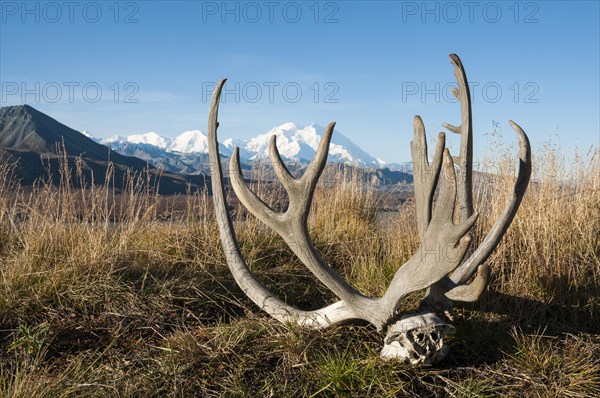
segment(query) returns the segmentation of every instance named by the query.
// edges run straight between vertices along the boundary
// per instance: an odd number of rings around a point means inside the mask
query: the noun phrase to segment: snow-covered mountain
[[[166,149],[170,144],[170,140],[163,137],[154,132],[148,132],[148,133],[136,135],[130,135],[126,137],[127,142],[134,144],[146,144],[151,145],[157,147],[161,149]]]
[[[245,154],[248,160],[256,160],[262,158],[269,159],[269,144],[271,136],[275,135],[277,140],[277,146],[281,156],[285,159],[300,163],[307,163],[313,158],[326,128],[316,124],[298,128],[294,123],[285,123],[245,142],[237,142],[238,147],[245,149],[245,153],[239,152],[243,160]],[[329,149],[328,163],[344,163],[360,167],[382,167],[385,163],[367,153],[335,129]],[[229,141],[223,144],[228,145]]]
[[[86,131],[81,131],[85,136],[99,143],[108,146],[113,150],[123,155],[136,157],[146,161],[152,165],[170,172],[184,174],[206,174],[208,170],[208,156],[207,137],[199,130],[187,131],[173,139],[165,138],[154,132],[124,136],[116,135],[102,139],[96,137]],[[232,151],[220,144],[221,154],[225,157],[229,157]]]
[[[123,137],[118,135],[114,135],[107,138],[101,139],[92,136],[88,136],[88,138],[90,138],[94,140],[98,140],[98,142],[104,145],[108,146],[114,143],[116,144],[128,142],[127,137]]]
[[[142,134],[130,135],[125,137],[117,135],[100,140],[87,132],[83,132],[86,136],[99,142],[122,154],[139,157],[158,167],[162,167],[168,171],[190,174],[197,174],[206,171],[208,148],[208,137],[199,130],[189,130],[172,139],[165,138],[154,132]],[[292,123],[285,123],[246,141],[232,138],[226,139],[219,144],[220,153],[226,157],[230,157],[235,147],[239,147],[242,162],[247,164],[257,160],[269,159],[269,144],[272,134],[277,136],[277,146],[281,155],[286,161],[295,163],[306,164],[313,158],[326,128],[316,124],[300,127]],[[342,134],[335,130],[330,144],[328,162],[333,163],[343,163],[359,167],[368,167],[381,168],[385,166],[385,162],[374,157],[367,153]]]
[[[246,161],[252,158],[256,154],[249,151],[245,148],[246,144],[246,141],[232,138],[228,138],[223,141],[222,144],[226,149],[232,155],[235,148],[238,147],[242,161]]]
[[[208,139],[206,135],[199,130],[191,130],[183,133],[175,138],[169,146],[167,150],[171,152],[188,153],[208,153]]]

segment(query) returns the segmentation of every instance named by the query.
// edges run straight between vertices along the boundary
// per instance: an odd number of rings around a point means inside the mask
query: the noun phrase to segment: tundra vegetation
[[[358,322],[314,331],[289,322],[280,323],[261,312],[239,289],[227,267],[210,193],[206,190],[175,196],[160,196],[149,175],[129,174],[122,186],[89,182],[80,168],[72,171],[65,153],[57,185],[40,179],[33,187],[22,187],[14,176],[14,164],[0,163],[0,397],[124,396],[496,396],[596,397],[600,395],[600,319],[598,315],[600,264],[600,150],[567,155],[551,145],[534,147],[531,181],[518,213],[503,239],[486,263],[493,269],[490,287],[476,303],[458,303],[453,314],[457,333],[445,340],[453,354],[434,366],[427,364],[415,367],[396,360],[380,360],[380,335],[372,324]],[[316,249],[347,283],[368,297],[382,297],[397,271],[417,251],[421,240],[419,201],[411,197],[392,212],[381,211],[396,193],[382,190],[355,168],[327,167],[316,188],[306,228]],[[240,250],[257,281],[290,306],[314,311],[334,303],[337,298],[308,271],[282,238],[244,209],[227,189]],[[473,177],[473,201],[479,217],[473,234],[477,248],[511,200],[516,180],[515,147],[480,159]],[[263,165],[254,169],[248,186],[275,211],[291,208],[284,188],[273,176],[273,169]],[[425,287],[403,294],[401,306],[404,313],[417,312]],[[490,142],[488,148],[505,148],[497,142]]]
[[[453,354],[437,365],[414,366],[380,359],[381,336],[372,325],[357,323],[317,331],[275,321],[254,305],[236,285],[226,265],[210,196],[205,190],[178,196],[159,196],[144,175],[130,175],[124,187],[94,185],[76,172],[63,168],[58,186],[41,181],[33,187],[22,187],[12,177],[12,165],[0,164],[0,397],[216,396],[315,396],[356,397],[415,396],[595,397],[600,395],[600,286],[600,153],[597,148],[568,156],[552,145],[536,145],[533,151],[533,169],[530,185],[512,225],[488,262],[492,269],[491,285],[476,303],[458,304],[454,314],[457,333],[446,340]],[[367,296],[382,296],[400,264],[406,262],[419,246],[414,199],[403,202],[395,212],[380,212],[389,198],[354,168],[327,167],[315,192],[308,228],[317,250],[347,281]],[[273,292],[297,308],[316,309],[335,301],[335,296],[312,276],[277,234],[246,212],[228,190],[239,245],[254,274]],[[474,207],[479,211],[474,240],[485,236],[509,200],[516,179],[516,146],[481,159],[474,177]],[[253,170],[249,186],[274,209],[286,207],[284,189],[271,178],[272,169],[260,167]],[[417,306],[424,292],[411,293],[402,306]]]

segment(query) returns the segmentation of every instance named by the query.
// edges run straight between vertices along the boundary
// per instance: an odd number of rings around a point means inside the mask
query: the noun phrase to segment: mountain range
[[[121,154],[140,158],[155,166],[172,172],[190,174],[200,174],[206,172],[208,157],[208,138],[201,130],[189,130],[171,139],[163,137],[154,132],[125,136],[116,135],[105,139],[96,138],[87,131],[81,133]],[[231,157],[235,146],[240,147],[240,156],[242,163],[248,165],[255,161],[269,160],[269,143],[272,135],[276,135],[278,149],[283,159],[288,163],[306,166],[314,156],[326,128],[316,124],[300,127],[292,123],[285,123],[248,140],[226,139],[220,144],[220,153],[225,157]],[[330,146],[328,163],[341,163],[355,167],[380,169],[386,166],[385,162],[370,155],[335,129]]]
[[[208,185],[208,177],[201,175],[188,176],[161,170],[136,157],[123,155],[104,146],[87,136],[61,123],[47,115],[27,105],[0,107],[0,161],[15,163],[14,173],[23,184],[29,185],[40,179],[51,179],[53,183],[58,183],[63,169],[61,162],[67,161],[71,179],[75,185],[81,180],[76,174],[76,163],[80,166],[82,177],[88,182],[92,180],[99,184],[106,183],[105,179],[110,176],[109,165],[112,164],[112,181],[116,189],[120,189],[126,181],[127,174],[133,172],[139,175],[147,173],[151,185],[158,187],[158,192],[165,194],[184,193],[190,188],[202,189]]]
[[[154,132],[123,137],[117,135],[102,139],[86,131],[78,132],[28,105],[20,105],[0,108],[0,160],[15,162],[17,175],[23,184],[32,184],[37,180],[51,177],[53,182],[57,183],[62,170],[61,159],[67,159],[72,181],[76,182],[75,164],[80,164],[84,180],[103,184],[111,163],[114,170],[114,182],[116,187],[123,185],[127,172],[147,173],[152,184],[158,186],[159,192],[164,194],[183,193],[190,189],[209,187],[208,138],[199,130],[186,131],[172,139],[163,137]],[[255,162],[269,161],[268,149],[271,136],[275,134],[280,153],[292,171],[300,171],[308,164],[315,154],[325,129],[317,124],[299,127],[291,123],[286,123],[248,140],[227,139],[218,145],[223,161],[227,163],[235,147],[239,147],[243,167],[247,169]],[[336,130],[333,135],[329,151],[328,162],[339,165],[368,169],[365,178],[375,178],[383,185],[389,186],[401,182],[412,182],[412,174],[383,167],[386,163],[371,156]]]

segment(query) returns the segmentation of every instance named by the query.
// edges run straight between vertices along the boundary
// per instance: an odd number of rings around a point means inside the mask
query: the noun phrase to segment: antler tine
[[[488,285],[491,272],[490,266],[486,264],[483,264],[478,267],[477,275],[471,283],[467,285],[459,285],[445,293],[445,297],[453,301],[470,302],[476,302]]]
[[[271,138],[269,148],[269,155],[275,172],[278,178],[283,185],[286,190],[289,190],[291,184],[297,181],[291,174],[286,166],[282,160],[276,144],[276,135],[274,134]]]
[[[459,205],[460,209],[459,214],[460,219],[463,220],[471,216],[473,212],[472,195],[472,160],[473,156],[472,151],[472,117],[470,91],[465,70],[459,57],[455,54],[450,54],[451,62],[455,68],[454,73],[458,86],[458,90],[454,89],[452,91],[454,95],[458,98],[461,106],[461,126],[455,126],[448,124],[444,124],[444,127],[454,133],[461,135],[460,155],[454,158],[459,167],[458,183]]]
[[[325,167],[326,163],[331,139],[336,122],[330,122],[325,131],[315,154],[301,179],[306,184],[306,188],[313,192],[317,184],[319,178]]]
[[[241,167],[239,156],[239,148],[236,147],[230,161],[229,170],[231,182],[235,192],[238,197],[242,202],[256,217],[273,229],[279,228],[281,224],[281,213],[278,213],[272,209],[248,187],[243,177]]]
[[[421,117],[417,115],[414,119],[414,138],[411,144],[411,151],[413,162],[413,180],[415,195],[417,222],[421,241],[423,241],[425,233],[431,219],[433,197],[440,173],[445,144],[445,133],[440,133],[438,137],[438,142],[431,166],[428,161],[428,152],[425,128]]]
[[[433,227],[438,227],[447,224],[453,225],[452,231],[447,231],[450,238],[458,240],[468,233],[478,216],[477,211],[468,218],[460,221],[458,225],[453,224],[457,191],[457,185],[453,159],[447,148],[444,151],[444,171],[441,183],[440,195],[436,203],[436,207],[433,213],[432,220]]]
[[[529,140],[527,136],[520,126],[512,121],[508,121],[518,135],[520,144],[519,157],[519,170],[512,197],[500,216],[486,237],[480,245],[466,261],[459,267],[455,271],[450,278],[457,284],[463,284],[470,278],[475,271],[489,256],[500,241],[514,218],[526,191],[531,175],[531,152]]]
[[[454,163],[452,157],[449,152],[448,148],[444,148],[443,167],[444,172],[441,181],[440,193],[436,205],[434,213],[433,211],[432,223],[439,225],[453,221],[453,218],[457,191],[456,186],[456,174],[454,170]]]
[[[221,92],[226,80],[219,81],[214,91],[211,102],[208,120],[208,138],[209,154],[211,165],[211,180],[216,220],[218,225],[221,240],[228,266],[237,284],[252,301],[263,310],[276,319],[284,323],[293,322],[310,327],[323,328],[355,318],[355,314],[345,302],[340,301],[318,310],[312,311],[302,311],[288,305],[277,298],[255,278],[242,256],[237,241],[230,216],[225,203],[225,192],[223,182],[223,176],[217,140],[218,116],[218,109]]]

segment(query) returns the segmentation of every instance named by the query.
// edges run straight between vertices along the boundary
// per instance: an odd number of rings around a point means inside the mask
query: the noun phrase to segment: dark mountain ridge
[[[209,187],[208,178],[202,175],[186,176],[162,171],[142,160],[134,157],[122,155],[100,144],[28,105],[19,105],[0,108],[0,161],[15,163],[15,176],[25,185],[33,184],[37,180],[50,178],[54,184],[60,181],[61,162],[67,161],[72,177],[76,177],[76,164],[78,164],[85,180],[100,184],[113,183],[116,189],[121,188],[125,182],[127,173],[147,174],[149,185],[157,186],[160,194],[184,193],[189,189],[203,189]],[[109,171],[109,163],[113,166],[111,181],[106,181]],[[75,184],[81,179],[71,178]]]

